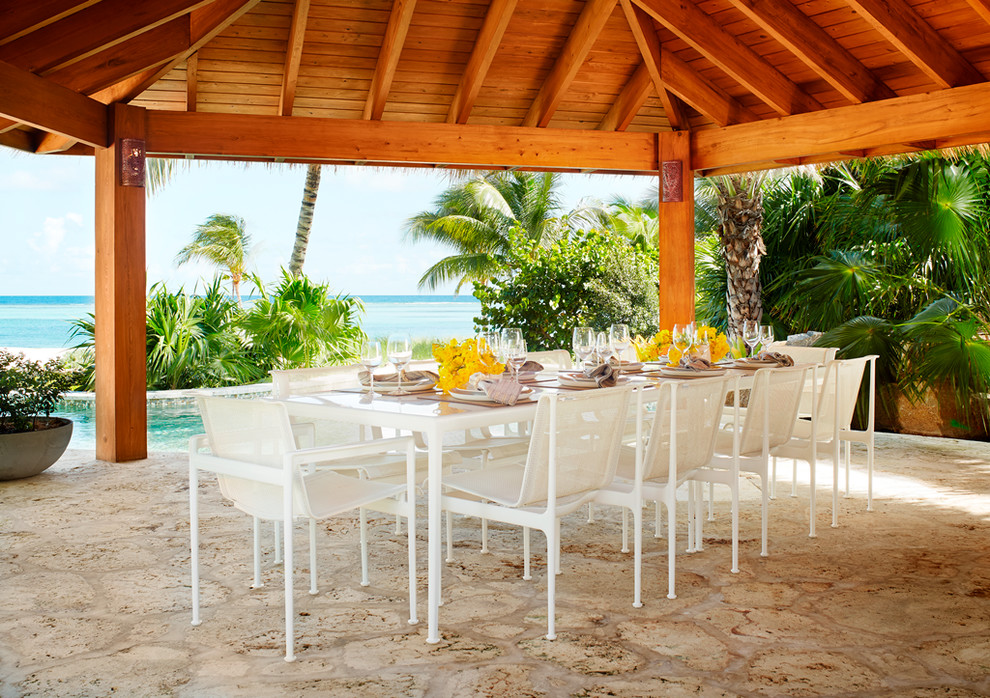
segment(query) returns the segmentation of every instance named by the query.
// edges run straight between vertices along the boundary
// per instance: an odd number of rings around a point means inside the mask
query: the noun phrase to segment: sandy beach
[[[50,359],[64,356],[72,349],[60,348],[62,349],[52,348],[33,348],[11,347],[0,347],[0,350],[6,351],[15,355],[22,354],[27,358],[34,361],[47,361]]]

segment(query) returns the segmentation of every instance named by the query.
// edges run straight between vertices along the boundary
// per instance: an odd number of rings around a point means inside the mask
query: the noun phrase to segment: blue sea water
[[[408,332],[412,338],[436,338],[463,337],[473,334],[473,320],[480,312],[480,303],[471,296],[438,296],[414,295],[384,296],[370,295],[361,297],[367,310],[362,318],[362,327],[370,337],[383,337],[393,332]],[[93,296],[0,296],[0,347],[43,348],[66,348],[78,343],[71,337],[71,322],[94,311]]]

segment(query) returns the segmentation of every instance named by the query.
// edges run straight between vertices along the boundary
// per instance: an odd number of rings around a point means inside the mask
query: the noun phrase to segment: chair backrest
[[[614,475],[632,387],[617,387],[563,395],[545,394],[541,396],[533,423],[531,440],[517,506],[534,505],[551,499],[550,481],[552,468],[554,485],[552,492],[555,500],[601,489],[611,482]],[[551,454],[551,434],[556,448]]]
[[[285,454],[295,449],[291,427],[284,405],[267,401],[204,397],[198,401],[212,455],[228,460],[270,468],[278,473],[282,472]],[[249,477],[253,469],[245,467],[244,476],[217,473],[221,494],[241,510],[264,519],[282,519],[282,487],[272,482],[264,482]],[[303,491],[297,490],[294,496],[294,510],[305,514],[309,509]]]
[[[789,345],[785,342],[781,341],[772,343],[768,346],[768,350],[785,354],[790,356],[798,363],[813,363],[824,364],[835,359],[838,348],[834,347],[801,346],[797,345]]]
[[[690,470],[707,465],[712,458],[729,383],[727,376],[708,379],[698,379],[687,382],[668,381],[660,384],[657,395],[656,410],[643,461],[643,480],[659,479],[674,480]],[[672,434],[676,437],[672,449]]]
[[[358,374],[365,369],[359,365],[347,365],[309,368],[278,370],[271,370],[273,382],[273,397],[277,399],[283,399],[292,395],[302,395],[319,393],[341,388],[358,386]]]
[[[800,399],[808,369],[804,367],[762,369],[756,372],[740,436],[740,455],[750,455],[761,452],[764,446],[764,434],[766,434],[766,445],[769,450],[789,441],[795,425]]]
[[[568,370],[572,369],[572,360],[571,355],[567,350],[561,349],[556,350],[538,351],[527,352],[527,359],[539,362],[547,369]]]
[[[836,428],[845,430],[850,426],[863,377],[870,357],[861,357],[856,359],[835,360],[826,364],[823,380],[818,393],[817,427],[816,434],[820,440],[826,440],[832,437]]]

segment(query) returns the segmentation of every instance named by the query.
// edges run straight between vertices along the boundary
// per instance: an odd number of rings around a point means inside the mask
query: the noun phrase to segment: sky
[[[335,291],[355,295],[411,295],[425,293],[416,286],[425,269],[449,253],[436,245],[403,240],[403,225],[410,216],[431,208],[434,200],[449,184],[438,171],[420,169],[379,169],[364,167],[324,168],[304,271],[313,279],[328,282]],[[94,159],[90,157],[27,154],[0,146],[0,295],[94,295]],[[147,284],[163,281],[171,288],[192,288],[215,275],[210,265],[194,262],[177,268],[174,262],[177,252],[190,241],[194,228],[215,212],[243,216],[253,247],[250,266],[268,283],[278,278],[280,267],[286,266],[291,252],[305,177],[305,167],[267,167],[263,165],[198,161],[178,170],[167,187],[147,199]],[[656,186],[653,177],[566,175],[562,192],[565,211],[587,197],[608,201],[614,194],[637,199]],[[454,293],[452,284],[431,293]]]

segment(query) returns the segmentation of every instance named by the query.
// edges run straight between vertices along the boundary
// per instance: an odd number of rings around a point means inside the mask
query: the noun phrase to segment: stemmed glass
[[[774,341],[774,333],[772,325],[761,325],[761,339],[765,348]]]
[[[580,366],[594,352],[595,348],[595,336],[591,327],[574,327],[572,335],[572,342],[573,350],[577,358]]]
[[[704,358],[705,351],[709,346],[709,339],[706,331],[699,327],[695,329],[693,336],[694,339],[693,344],[694,349]],[[710,359],[711,355],[709,350],[707,358]]]
[[[486,352],[490,353],[494,356],[499,356],[499,332],[492,330],[484,330],[477,335],[477,348],[479,355]]]
[[[374,370],[381,365],[383,359],[381,345],[379,341],[365,339],[362,343],[361,348],[361,357],[360,362],[367,370],[369,374],[370,395],[374,396]]]
[[[623,354],[628,348],[631,342],[628,324],[612,324],[609,330],[609,343],[617,359],[621,362]]]
[[[674,324],[672,332],[672,346],[679,351],[683,358],[687,351],[693,342],[691,329],[689,324]]]
[[[525,363],[527,351],[526,343],[522,334],[522,330],[518,328],[506,328],[502,330],[500,342],[500,352],[505,358],[506,362],[513,370],[514,375],[518,380],[519,369]]]
[[[388,360],[395,365],[397,371],[398,381],[398,387],[394,394],[397,395],[405,395],[410,393],[402,389],[402,373],[410,361],[412,356],[412,350],[409,335],[404,333],[396,333],[389,336],[387,344],[387,350]]]
[[[615,351],[609,339],[609,334],[604,332],[600,332],[597,337],[596,347],[601,363],[608,363],[610,358],[615,355]]]
[[[742,337],[744,342],[750,349],[750,356],[754,355],[755,347],[760,341],[762,335],[760,326],[756,321],[750,320],[745,320],[743,324],[743,333]]]

